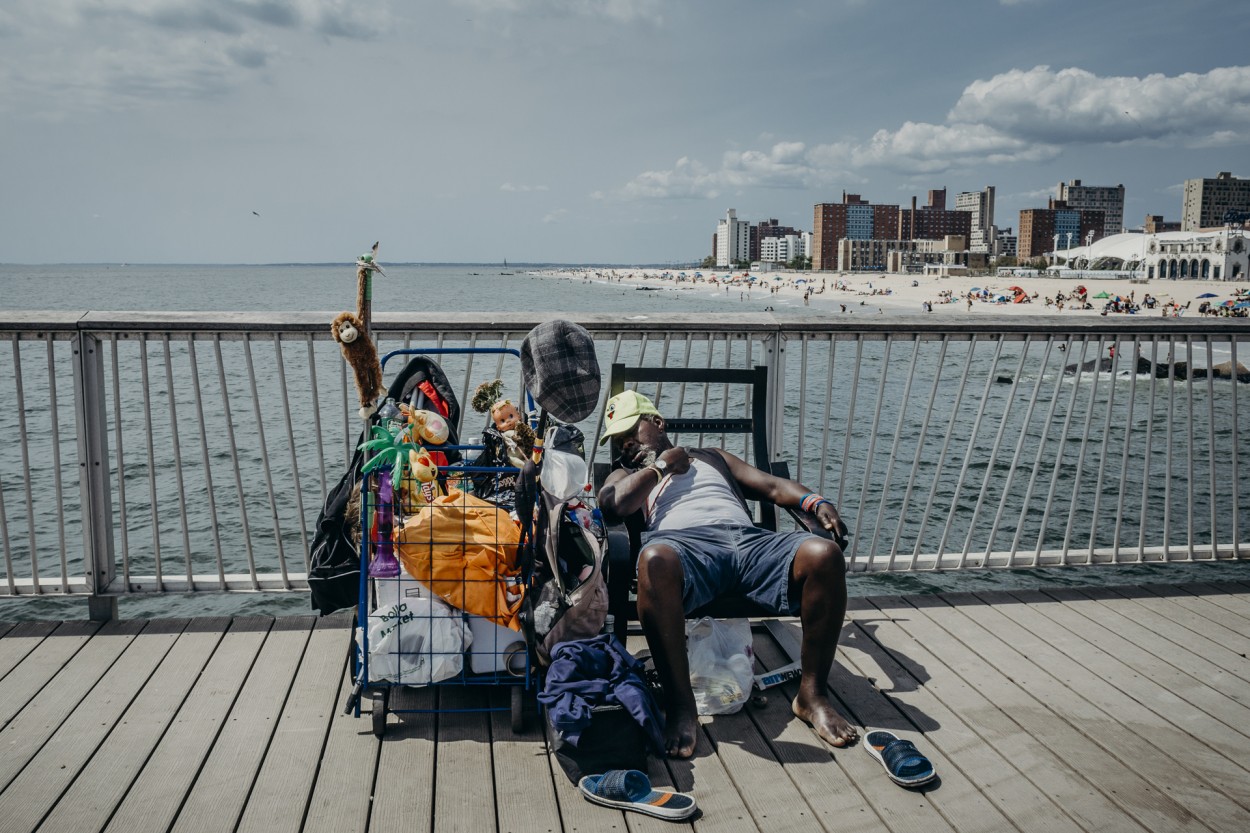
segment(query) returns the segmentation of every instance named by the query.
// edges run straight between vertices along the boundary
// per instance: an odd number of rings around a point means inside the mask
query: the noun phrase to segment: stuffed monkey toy
[[[348,312],[340,313],[331,324],[331,331],[343,354],[353,370],[361,406],[358,412],[362,420],[368,420],[377,409],[376,401],[382,390],[382,374],[378,353],[370,335],[372,271],[384,272],[376,262],[379,243],[375,242],[370,254],[362,255],[357,261],[357,310],[355,314]]]

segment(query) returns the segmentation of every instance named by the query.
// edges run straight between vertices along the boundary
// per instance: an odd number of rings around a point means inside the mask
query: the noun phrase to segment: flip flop
[[[864,747],[872,756],[880,762],[892,781],[904,787],[916,787],[930,782],[938,777],[931,763],[915,746],[911,741],[899,738],[890,732],[882,730],[871,730],[864,737]]]
[[[685,793],[653,789],[646,774],[636,770],[612,770],[600,775],[586,775],[579,781],[578,788],[586,800],[604,806],[633,811],[668,820],[678,820],[685,819],[694,814],[697,808],[693,798]]]

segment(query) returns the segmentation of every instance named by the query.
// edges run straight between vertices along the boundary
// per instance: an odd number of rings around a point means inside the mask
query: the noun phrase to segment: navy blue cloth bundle
[[[554,649],[544,688],[537,698],[548,711],[548,720],[566,741],[576,747],[582,733],[591,723],[594,707],[620,705],[644,731],[653,751],[663,754],[663,718],[645,680],[642,663],[630,654],[614,636],[605,634],[588,639],[563,642]]]

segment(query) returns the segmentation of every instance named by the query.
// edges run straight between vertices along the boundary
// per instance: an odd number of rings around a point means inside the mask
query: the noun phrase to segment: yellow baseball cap
[[[635,391],[627,390],[609,399],[606,404],[605,415],[605,431],[599,442],[601,446],[613,436],[627,433],[633,429],[642,415],[659,415],[659,411],[649,398]]]

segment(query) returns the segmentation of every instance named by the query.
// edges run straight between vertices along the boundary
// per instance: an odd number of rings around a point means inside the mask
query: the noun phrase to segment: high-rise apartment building
[[[1224,217],[1227,212],[1250,213],[1250,179],[1233,177],[1230,172],[1220,172],[1216,178],[1190,179],[1185,181],[1182,214],[1182,230],[1190,231],[1224,225]]]
[[[898,239],[899,205],[872,205],[858,195],[843,193],[841,203],[822,203],[814,206],[812,256],[812,269],[817,270],[832,270],[838,268],[838,241],[842,239],[862,240],[875,239]]]
[[[994,228],[994,250],[993,254],[1000,257],[1016,257],[1018,253],[1018,239],[1016,235],[1012,233],[1013,229],[1009,227],[1004,229]]]
[[[1124,188],[1122,184],[1115,186],[1083,186],[1080,179],[1074,179],[1066,183],[1059,183],[1056,192],[1056,199],[1065,203],[1069,209],[1081,210],[1092,209],[1104,212],[1104,225],[1099,234],[1099,238],[1121,233],[1123,229]]]
[[[750,260],[751,227],[749,222],[736,219],[736,209],[728,209],[725,219],[718,221],[715,239],[715,252],[716,264],[718,268],[731,268],[737,262]]]
[[[1018,239],[1018,255],[1021,260],[1043,256],[1052,250],[1080,246],[1102,238],[1105,225],[1105,214],[1099,209],[1071,209],[1064,201],[1051,198],[1048,208],[1026,209],[1021,211]]]
[[[752,262],[760,260],[770,260],[763,253],[763,243],[770,238],[781,238],[801,235],[802,231],[786,226],[780,225],[777,219],[771,218],[752,226],[750,259]]]
[[[955,208],[959,211],[965,211],[970,214],[969,251],[989,254],[994,242],[994,216],[995,186],[988,186],[983,190],[972,192],[962,192],[956,195]]]
[[[964,211],[946,211],[946,189],[933,189],[928,192],[928,204],[917,209],[915,196],[909,209],[905,208],[899,210],[899,238],[906,240],[940,240],[949,235],[960,235],[966,239],[970,237],[971,215]]]

